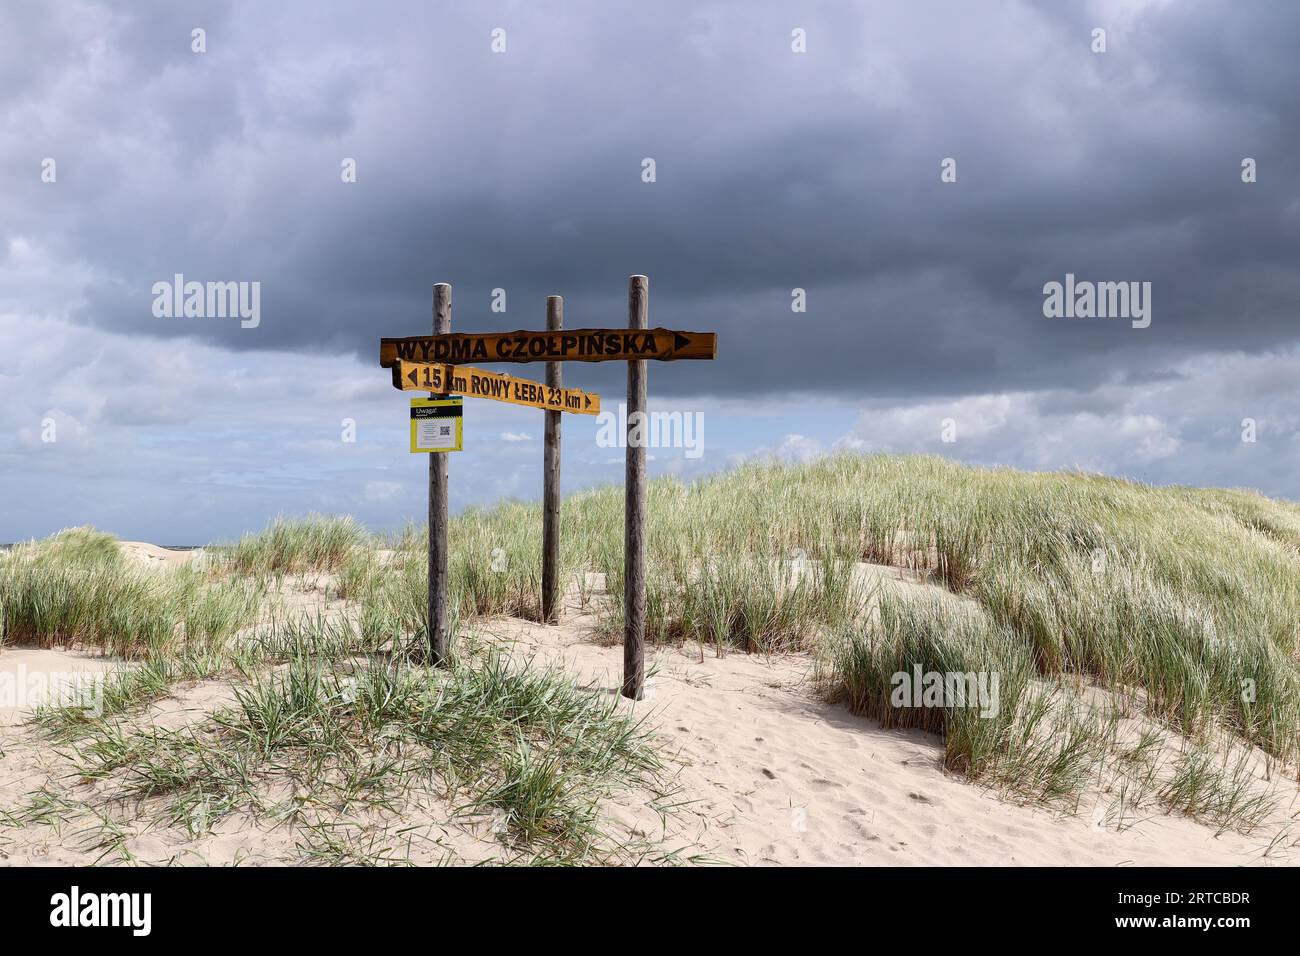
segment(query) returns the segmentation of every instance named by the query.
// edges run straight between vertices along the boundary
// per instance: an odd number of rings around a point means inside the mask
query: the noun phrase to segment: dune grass
[[[412,794],[430,791],[448,803],[453,818],[488,820],[508,859],[555,862],[612,861],[631,851],[631,844],[608,841],[599,824],[598,801],[619,788],[653,786],[663,766],[646,730],[638,721],[617,711],[615,699],[578,688],[562,670],[509,663],[499,652],[489,652],[452,671],[410,666],[401,656],[378,655],[328,663],[315,656],[295,655],[282,667],[266,670],[235,689],[236,702],[181,730],[144,729],[119,720],[99,720],[81,726],[73,762],[82,780],[107,784],[115,794],[141,802],[157,822],[200,836],[225,817],[239,811],[300,828],[307,856],[332,862],[382,862],[346,858],[349,841],[319,843],[338,824],[368,814],[404,820]]]
[[[264,590],[247,582],[211,582],[203,572],[194,568],[142,569],[125,560],[113,537],[88,529],[73,529],[41,541],[20,545],[0,555],[0,643],[42,646],[83,646],[134,660],[155,654],[175,654],[220,646],[254,617]]]
[[[230,814],[249,813],[271,826],[287,825],[295,835],[301,862],[391,864],[410,861],[410,816],[441,800],[429,822],[466,825],[484,832],[483,853],[502,862],[671,862],[671,857],[637,837],[611,837],[599,815],[599,802],[618,789],[646,787],[653,799],[663,766],[648,729],[617,709],[617,698],[577,686],[566,671],[508,660],[453,624],[450,669],[430,669],[411,662],[411,644],[422,642],[423,591],[399,571],[377,576],[371,603],[353,616],[273,615],[231,641],[195,650],[164,642],[105,682],[101,712],[88,712],[82,704],[42,708],[34,717],[53,743],[71,750],[74,785],[39,791],[27,805],[0,815],[3,825],[79,826],[98,861],[132,862],[129,834],[142,826],[177,828],[198,839]],[[161,730],[142,717],[149,706],[180,692],[177,686],[216,678],[230,683],[236,701],[178,730]],[[209,581],[207,570],[198,570],[193,580]],[[448,851],[446,862],[464,862]]]
[[[989,666],[1013,666],[1004,687],[1018,687],[1027,655],[1033,674],[1048,678],[1068,675],[1134,695],[1148,713],[1195,739],[1220,726],[1293,766],[1300,755],[1300,507],[1246,491],[1155,487],[1094,475],[971,468],[938,457],[843,455],[796,466],[756,462],[688,486],[667,478],[649,483],[648,635],[662,641],[688,640],[750,650],[817,649],[826,633],[864,628],[863,599],[842,569],[854,560],[899,566],[970,600],[988,620],[977,633],[941,608],[938,629],[948,632],[943,654]],[[467,512],[452,521],[453,591],[463,613],[525,613],[536,600],[541,521],[539,508],[512,503],[497,509]],[[587,571],[606,575],[611,631],[621,621],[622,489],[611,487],[570,495],[562,510],[562,538],[568,573],[583,586]],[[924,644],[934,633],[915,615],[899,625]],[[795,572],[801,562],[814,568],[812,575]],[[995,644],[997,660],[980,659]]]
[[[41,541],[30,542],[20,547],[20,551],[25,548],[25,555],[28,559],[50,564],[71,564],[85,566],[119,566],[123,561],[118,541],[114,536],[88,526],[83,526],[63,530]]]
[[[350,516],[333,517],[314,514],[298,520],[278,518],[262,531],[243,535],[235,545],[218,551],[214,564],[218,573],[252,576],[268,576],[314,572],[333,572],[342,566],[370,538],[364,528]]]
[[[1152,487],[1099,476],[970,468],[939,458],[839,455],[796,466],[756,462],[688,486],[669,478],[650,482],[648,555],[648,636],[653,640],[759,652],[814,651],[824,693],[891,726],[914,726],[944,734],[947,766],[1043,802],[1070,802],[1092,784],[1117,788],[1122,817],[1149,801],[1238,829],[1254,825],[1264,812],[1240,763],[1215,763],[1222,734],[1294,772],[1300,747],[1300,507],[1245,491]],[[337,595],[357,602],[356,633],[280,622],[265,636],[223,653],[255,681],[275,654],[292,668],[309,631],[317,654],[342,662],[347,648],[388,652],[426,639],[425,546],[421,527],[384,541],[367,535],[348,519],[313,518],[301,524],[280,521],[213,563],[218,581],[196,575],[161,586],[120,568],[89,532],[0,562],[0,601],[6,633],[58,642],[80,638],[113,649],[193,649],[192,632],[214,647],[240,617],[234,596],[221,596],[245,577],[328,571]],[[510,502],[453,517],[449,533],[455,628],[476,615],[539,616],[541,515],[537,505]],[[611,486],[568,496],[562,510],[563,574],[613,633],[621,627],[623,491]],[[559,824],[535,825],[531,805],[559,786],[548,752],[526,736],[493,753],[499,769],[494,800],[515,807],[519,830],[539,839]],[[918,667],[925,671],[998,674],[998,712],[960,706],[902,709],[890,701],[893,676]],[[1118,732],[1128,708],[1184,742],[1179,761],[1151,763]],[[853,569],[858,561],[892,565],[950,593],[866,593]],[[1101,710],[1083,702],[1080,689],[1102,687],[1117,702]],[[135,683],[147,699],[155,682],[143,675]],[[78,597],[61,596],[75,579]]]
[[[466,619],[482,615],[503,614],[531,620],[540,620],[541,559],[540,527],[533,529],[528,506],[509,502],[493,512],[470,511],[452,520],[449,530],[449,595],[454,619]],[[336,595],[360,603],[369,627],[420,635],[427,634],[427,529],[412,525],[390,539],[374,539],[368,548],[356,549],[338,569]],[[570,578],[577,573],[573,561],[565,561],[562,571]]]

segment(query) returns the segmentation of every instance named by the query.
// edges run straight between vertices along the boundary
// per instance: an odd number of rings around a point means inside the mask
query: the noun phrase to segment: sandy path
[[[819,700],[806,680],[812,662],[806,654],[767,658],[733,652],[720,660],[707,650],[702,661],[697,648],[657,649],[647,665],[654,671],[649,699],[637,704],[619,698],[622,706],[647,717],[685,764],[677,780],[683,791],[674,801],[694,801],[669,827],[670,844],[689,845],[721,861],[745,864],[920,865],[1238,865],[1283,862],[1260,859],[1268,838],[1222,834],[1188,819],[1159,813],[1121,832],[1100,823],[1101,810],[1068,816],[1012,803],[941,768],[942,739],[916,730],[890,730]],[[545,627],[511,619],[488,621],[480,629],[514,645],[515,653],[563,664],[606,692],[616,695],[621,673],[621,647],[602,647],[590,640],[595,618],[573,614],[560,627]],[[634,801],[620,799],[608,809],[612,819],[649,836],[662,834],[659,818]]]

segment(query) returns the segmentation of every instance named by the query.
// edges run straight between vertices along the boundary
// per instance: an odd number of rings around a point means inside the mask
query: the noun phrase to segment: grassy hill
[[[691,485],[664,478],[650,484],[648,555],[648,636],[656,642],[696,642],[717,652],[811,652],[821,693],[889,726],[918,726],[944,735],[947,766],[1045,802],[1066,801],[1104,779],[1137,805],[1147,798],[1231,828],[1248,829],[1272,809],[1252,785],[1252,768],[1296,776],[1300,738],[1300,507],[1244,491],[1152,487],[1099,476],[969,468],[940,458],[840,455],[797,466],[758,462]],[[123,562],[90,530],[20,547],[0,559],[0,619],[7,642],[90,643],[147,663],[139,693],[156,694],[180,673],[217,672],[222,654],[250,660],[244,633],[283,574],[327,574],[331,594],[354,602],[355,618],[343,628],[318,621],[311,629],[281,621],[252,640],[266,660],[302,657],[304,642],[332,659],[421,640],[425,621],[423,531],[415,526],[394,540],[378,540],[347,518],[278,523],[213,556],[205,567],[147,575]],[[472,665],[474,615],[539,616],[541,517],[539,505],[509,502],[454,518],[450,534],[452,597],[458,611],[459,657]],[[615,486],[569,496],[562,506],[564,577],[612,635],[621,628],[623,489]],[[893,697],[898,673],[996,674],[997,712],[968,706],[900,707]],[[868,566],[888,566],[916,586],[888,586]]]
[[[648,558],[649,633],[658,640],[690,640],[751,650],[820,649],[831,634],[851,641],[872,633],[915,645],[903,657],[939,655],[962,670],[1001,668],[1013,675],[1073,675],[1102,686],[1141,691],[1143,707],[1190,735],[1219,724],[1281,759],[1295,761],[1300,740],[1300,506],[1244,491],[1152,487],[1100,476],[970,468],[940,458],[842,455],[803,465],[752,464],[688,487],[668,478],[651,483]],[[537,613],[541,516],[537,507],[511,504],[465,514],[452,525],[453,578],[463,612]],[[607,575],[614,614],[621,594],[622,494],[614,487],[568,497],[563,508],[563,546],[572,574],[588,567]],[[863,595],[850,570],[857,561],[905,567],[978,605],[975,617],[950,601],[888,602],[890,613],[863,625]],[[855,682],[844,689],[858,707],[874,709]],[[793,581],[789,569],[805,563],[810,572]]]

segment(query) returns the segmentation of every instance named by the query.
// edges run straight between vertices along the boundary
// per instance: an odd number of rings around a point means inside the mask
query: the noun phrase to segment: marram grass
[[[456,816],[495,819],[499,838],[515,858],[573,862],[619,861],[629,848],[609,841],[599,827],[598,801],[625,787],[653,784],[663,767],[646,727],[618,710],[614,700],[584,691],[564,672],[550,668],[511,665],[500,653],[488,653],[467,666],[447,671],[413,667],[398,659],[373,658],[350,667],[329,667],[303,656],[236,689],[235,703],[182,730],[145,730],[105,721],[91,725],[78,744],[74,759],[82,779],[103,782],[148,805],[169,825],[185,827],[198,837],[228,814],[242,811],[316,830],[304,816],[323,806],[347,817],[379,810],[400,816],[410,795],[430,787],[451,801]],[[385,862],[357,859],[338,846],[328,852],[313,839],[310,857],[335,862]],[[299,795],[307,782],[312,793],[277,802],[273,794],[287,790]]]
[[[861,561],[905,567],[971,601],[1017,652],[1044,679],[1066,675],[1139,696],[1150,714],[1195,737],[1219,725],[1292,765],[1300,752],[1300,506],[1247,491],[1152,487],[1103,476],[975,468],[933,457],[844,454],[796,466],[759,461],[688,486],[668,477],[649,483],[647,631],[653,640],[687,640],[751,650],[816,649],[830,632],[864,631],[861,596],[838,570],[846,562]],[[452,520],[453,594],[462,613],[530,613],[539,578],[540,507],[512,504],[468,512]],[[562,506],[562,550],[570,581],[594,572],[605,574],[611,631],[621,625],[623,490],[615,486],[570,495]],[[955,616],[955,604],[936,610],[951,640],[984,647]],[[791,570],[805,560],[813,572],[800,576]]]
[[[219,647],[254,617],[263,591],[251,583],[208,580],[205,573],[197,568],[147,569],[134,566],[122,556],[114,538],[88,529],[74,529],[42,541],[19,545],[0,555],[0,643],[90,647],[127,658],[140,658],[159,653],[176,653]]]
[[[1300,507],[1246,491],[1153,487],[1092,475],[971,468],[933,457],[838,455],[799,465],[756,462],[688,486],[670,478],[649,483],[648,578],[649,637],[757,652],[815,651],[823,689],[860,712],[943,733],[947,765],[973,776],[1010,781],[1037,800],[1071,799],[1121,746],[1114,713],[1080,708],[1069,688],[1097,685],[1196,747],[1225,733],[1294,769],[1300,752]],[[6,642],[87,643],[137,658],[201,653],[224,644],[249,611],[251,579],[311,571],[329,576],[329,587],[360,605],[356,633],[339,636],[370,650],[423,639],[426,624],[424,532],[417,526],[388,542],[369,536],[349,519],[280,522],[241,541],[207,571],[144,577],[122,563],[111,540],[83,528],[0,556],[0,617]],[[455,516],[449,530],[454,624],[487,613],[537,618],[540,594],[540,506],[509,502]],[[563,576],[616,633],[621,624],[623,493],[614,486],[570,495],[562,507]],[[1225,770],[1194,749],[1165,779],[1144,772],[1125,782],[1124,799],[1150,792],[1180,811],[1244,820],[1257,815],[1235,764]],[[998,671],[1001,699],[997,717],[975,720],[963,709],[899,715],[888,708],[889,677],[917,665],[938,670]],[[512,740],[499,757],[519,780],[496,795],[516,807],[520,827],[537,833],[530,801],[545,800],[554,780],[548,758],[528,741]],[[955,595],[942,601],[863,592],[852,570],[857,561],[902,567]],[[143,696],[156,693],[155,681],[141,680]]]
[[[261,532],[245,534],[235,545],[221,552],[216,562],[220,571],[249,576],[295,574],[311,572],[331,572],[339,569],[368,538],[364,528],[350,516],[334,517],[313,514],[294,522],[279,517]]]

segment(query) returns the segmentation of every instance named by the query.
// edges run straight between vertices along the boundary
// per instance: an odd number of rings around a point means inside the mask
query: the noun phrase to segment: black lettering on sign
[[[600,410],[599,396],[576,389],[557,388],[529,380],[469,367],[438,363],[428,364],[397,360],[391,371],[394,386],[400,389],[419,389],[439,393],[449,393],[487,398],[554,410],[596,415]]]
[[[669,361],[684,359],[713,359],[716,354],[716,335],[712,333],[684,332],[668,330],[581,329],[549,332],[524,331],[482,334],[455,333],[447,335],[380,339],[380,363],[386,368],[403,361],[427,363],[442,362],[457,365],[480,361],[523,362],[555,360],[604,361],[651,359]]]
[[[463,417],[463,405],[422,406],[415,406],[410,409],[410,418],[414,420],[449,417]]]

